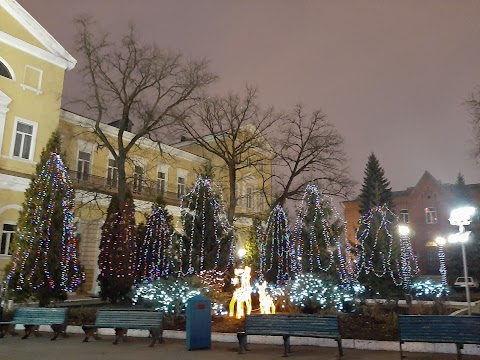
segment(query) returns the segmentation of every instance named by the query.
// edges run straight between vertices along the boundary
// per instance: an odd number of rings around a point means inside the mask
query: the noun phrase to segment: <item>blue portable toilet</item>
[[[211,349],[211,323],[212,319],[211,312],[211,300],[205,297],[198,295],[191,298],[187,301],[186,318],[186,346],[187,350],[204,349]]]

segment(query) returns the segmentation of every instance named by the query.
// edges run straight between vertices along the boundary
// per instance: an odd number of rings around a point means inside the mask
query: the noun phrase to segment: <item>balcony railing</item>
[[[116,180],[79,172],[73,170],[69,170],[69,175],[73,184],[76,189],[110,194],[118,192],[118,183]],[[153,181],[143,180],[140,182],[136,182],[134,187],[133,181],[128,183],[135,199],[154,201],[157,196],[161,196],[166,203],[170,205],[178,205],[180,201],[178,194],[174,192],[164,191],[163,194],[161,190]]]

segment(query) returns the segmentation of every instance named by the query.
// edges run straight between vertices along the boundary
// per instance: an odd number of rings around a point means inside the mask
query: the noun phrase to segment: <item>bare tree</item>
[[[185,60],[181,53],[161,49],[155,44],[147,44],[139,40],[135,32],[135,28],[132,23],[123,37],[117,43],[110,42],[108,34],[100,35],[94,23],[87,16],[76,19],[79,29],[76,40],[77,49],[84,59],[82,70],[87,91],[84,98],[77,100],[95,120],[93,132],[97,135],[99,144],[107,148],[115,160],[118,171],[118,194],[120,204],[124,204],[127,187],[126,164],[129,153],[144,137],[160,143],[157,134],[164,127],[172,123],[180,117],[184,117],[195,104],[198,97],[198,91],[215,80],[216,76],[208,71],[207,60]],[[113,139],[108,137],[102,123],[112,123],[118,128],[118,135]],[[129,134],[130,130],[134,133],[133,137]]]
[[[274,203],[283,205],[287,199],[297,199],[309,182],[315,182],[324,193],[331,195],[346,197],[354,184],[346,165],[347,159],[343,149],[344,139],[333,125],[326,120],[326,116],[319,110],[313,111],[310,115],[306,114],[302,105],[296,105],[294,109],[280,125],[276,137],[270,141],[275,151],[274,165],[276,170],[272,180],[274,188],[278,191]]]
[[[196,107],[192,109],[191,116],[184,117],[181,122],[182,129],[192,140],[196,144],[207,151],[219,157],[223,162],[228,174],[228,197],[229,201],[227,214],[229,222],[233,223],[239,195],[235,191],[240,170],[249,167],[254,167],[272,156],[271,149],[266,140],[266,136],[274,123],[281,119],[282,115],[274,113],[273,107],[263,111],[257,103],[257,88],[247,87],[244,96],[231,93],[224,97],[216,97],[206,98]]]

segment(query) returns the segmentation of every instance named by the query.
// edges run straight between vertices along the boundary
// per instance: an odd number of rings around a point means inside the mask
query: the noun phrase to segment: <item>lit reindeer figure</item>
[[[263,314],[275,314],[275,305],[271,296],[266,294],[266,290],[267,282],[264,282],[258,286],[258,290],[260,306],[260,313]]]
[[[234,312],[235,304],[236,302],[236,318],[238,319],[242,318],[246,314],[250,314],[252,309],[251,300],[251,296],[252,288],[250,284],[251,274],[251,268],[247,266],[243,269],[235,269],[235,275],[240,276],[240,287],[235,290],[232,297],[229,308],[229,315],[234,317]],[[244,313],[244,307],[245,306],[246,310]]]

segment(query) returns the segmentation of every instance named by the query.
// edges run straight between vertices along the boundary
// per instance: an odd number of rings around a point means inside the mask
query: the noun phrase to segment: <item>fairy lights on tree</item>
[[[172,234],[168,212],[162,206],[158,206],[148,218],[145,228],[145,234],[142,242],[139,248],[139,255],[137,265],[137,272],[140,282],[150,282],[168,276],[174,271],[173,256],[173,247]]]
[[[282,284],[292,276],[294,272],[296,259],[295,250],[290,238],[290,231],[286,214],[281,205],[276,205],[272,210],[269,216],[263,237],[261,247],[261,254],[260,265],[261,277],[268,282],[272,282],[278,284]]]
[[[322,194],[316,185],[310,183],[306,188],[303,197],[299,206],[293,236],[296,256],[295,269],[296,273],[323,273],[338,278],[343,282],[348,282],[349,278],[346,273],[345,262],[340,241],[340,236],[345,233],[345,225],[343,219],[339,216],[334,207],[330,198]]]
[[[84,279],[84,273],[81,271],[77,256],[77,240],[74,233],[74,190],[66,169],[59,154],[51,151],[49,158],[41,164],[41,168],[37,178],[32,181],[30,187],[26,193],[27,197],[18,223],[19,227],[16,237],[15,249],[10,271],[7,277],[9,289],[14,292],[14,296],[21,299],[33,296],[39,301],[40,306],[47,306],[52,299],[65,300],[68,292],[76,291]],[[60,140],[55,138],[55,133],[46,148],[59,148]],[[47,156],[45,150],[41,158]]]
[[[122,209],[119,209],[118,200],[116,196],[112,196],[111,202],[107,212],[107,217],[102,228],[102,237],[99,245],[100,250],[98,262],[99,268],[99,274],[97,279],[100,286],[100,295],[103,300],[109,299],[113,303],[124,298],[129,292],[134,283],[136,276],[136,266],[137,250],[135,232],[135,213],[132,196],[127,192],[126,201]]]
[[[180,252],[181,256],[180,271],[184,274],[198,274],[203,270],[226,271],[233,262],[234,246],[234,235],[233,228],[229,223],[222,202],[221,190],[215,185],[211,179],[204,177],[199,177],[190,192],[183,197],[181,205],[183,235],[180,244]]]

